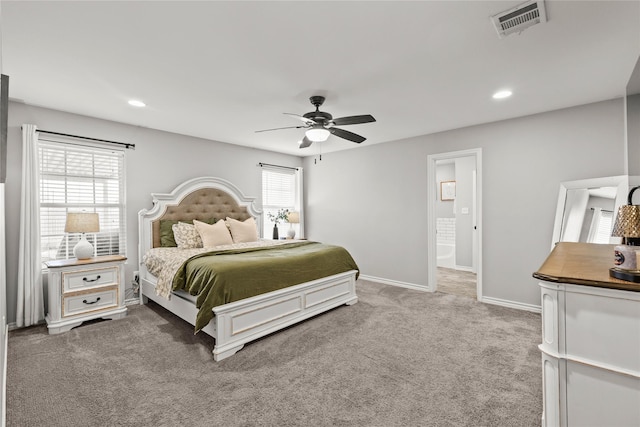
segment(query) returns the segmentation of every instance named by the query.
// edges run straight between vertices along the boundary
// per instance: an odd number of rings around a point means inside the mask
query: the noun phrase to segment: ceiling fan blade
[[[291,116],[302,121],[306,124],[309,125],[311,125],[318,124],[313,120],[300,115],[292,113],[283,113],[283,114]]]
[[[299,146],[299,148],[304,148],[309,147],[312,143],[313,141],[310,140],[305,136],[302,140]]]
[[[366,138],[355,133],[338,128],[333,127],[328,129],[332,134],[339,137],[356,143],[360,143],[366,140]]]
[[[360,115],[356,116],[352,116],[337,118],[332,120],[333,124],[340,126],[341,125],[348,125],[365,123],[376,122],[375,118],[371,115]]]
[[[305,128],[308,126],[292,126],[288,127],[284,127],[268,129],[260,130],[255,131],[255,133],[270,131],[285,129],[290,129],[297,128],[295,129],[301,128]]]

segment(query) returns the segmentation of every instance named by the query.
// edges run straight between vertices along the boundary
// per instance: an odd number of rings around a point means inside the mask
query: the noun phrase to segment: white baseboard
[[[464,266],[456,265],[455,268],[455,270],[469,272],[473,272],[473,267],[468,266]]]
[[[541,313],[541,307],[529,304],[522,303],[490,297],[482,297],[481,302],[489,304],[513,308],[536,313]]]
[[[489,297],[483,297],[479,302],[512,308],[537,313],[541,313],[541,307],[533,305],[495,298]],[[425,286],[388,279],[365,275],[362,274],[358,277],[361,279],[383,284],[401,287],[427,292],[433,292]]]
[[[384,284],[401,287],[417,290],[425,292],[432,292],[428,287],[420,285],[404,282],[388,279],[381,278],[372,276],[364,275],[361,274],[359,277],[360,279],[374,282]]]
[[[15,321],[7,324],[8,330],[11,331],[24,328],[24,326],[22,327],[18,327]],[[32,326],[46,324],[46,321],[43,319],[39,321],[34,325],[29,325]]]

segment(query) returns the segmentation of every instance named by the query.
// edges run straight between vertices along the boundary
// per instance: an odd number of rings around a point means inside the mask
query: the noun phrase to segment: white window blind
[[[73,249],[81,235],[74,233],[68,234],[64,232],[67,212],[90,212],[99,214],[100,229],[99,233],[87,233],[86,238],[94,246],[95,256],[118,254],[125,255],[126,248],[124,151],[114,149],[46,141],[41,139],[39,143],[40,171],[40,204],[42,261],[73,258]]]
[[[605,244],[610,243],[613,224],[613,212],[600,209],[601,208],[595,208],[591,226],[590,235],[588,238],[588,242],[593,243],[601,243]]]
[[[281,169],[272,169],[264,168],[262,171],[262,187],[263,209],[263,237],[268,238],[272,237],[273,223],[269,218],[269,213],[276,214],[279,209],[287,209],[290,211],[296,211],[300,198],[298,194],[296,174],[295,170]],[[282,236],[287,231],[283,231]]]

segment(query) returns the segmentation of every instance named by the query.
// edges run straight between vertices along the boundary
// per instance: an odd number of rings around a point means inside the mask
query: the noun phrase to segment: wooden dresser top
[[[614,278],[609,276],[609,269],[614,266],[614,244],[600,244],[559,242],[539,269],[533,274],[535,278],[549,282],[565,283],[625,290],[640,292],[640,283],[635,283]]]
[[[56,268],[85,265],[118,261],[124,261],[127,259],[125,256],[117,255],[108,255],[106,256],[101,256],[85,259],[79,260],[75,258],[63,260],[53,260],[45,262],[45,265],[50,268]]]

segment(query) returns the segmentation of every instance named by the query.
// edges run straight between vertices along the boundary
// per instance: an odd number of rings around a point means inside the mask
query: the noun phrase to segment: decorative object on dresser
[[[81,237],[73,250],[74,256],[79,260],[92,258],[94,254],[94,249],[92,244],[86,240],[85,233],[95,233],[100,231],[98,213],[77,212],[79,213],[68,212],[66,217],[65,232],[68,233],[81,233]]]
[[[293,211],[294,212],[289,212],[287,216],[287,222],[289,222],[290,226],[290,227],[287,233],[287,238],[289,239],[293,239],[295,238],[296,232],[294,228],[293,229],[293,224],[298,224],[299,222],[299,212]]]
[[[47,323],[50,335],[68,331],[86,321],[99,318],[116,319],[126,316],[127,309],[124,303],[124,264],[126,257],[119,255],[111,255],[79,260],[74,259],[49,261],[45,263],[49,269],[48,290],[48,313],[45,319]]]
[[[640,206],[632,203],[633,194],[640,186],[636,186],[631,189],[628,195],[627,205],[620,206],[612,232],[612,236],[623,237],[622,245],[615,246],[614,251],[615,260],[614,258],[615,267],[610,268],[610,275],[619,279],[636,282],[640,282],[640,275],[638,257],[640,254]]]
[[[611,236],[616,213],[621,205],[625,204],[629,189],[629,176],[625,175],[593,178],[560,182],[551,245],[551,251],[559,241],[572,242],[619,244],[621,239]]]
[[[538,345],[542,355],[543,401],[542,426],[640,426],[640,313],[640,284],[617,279],[608,275],[607,268],[611,263],[612,244],[600,244],[560,242],[533,276],[540,280],[542,317],[542,344]]]

